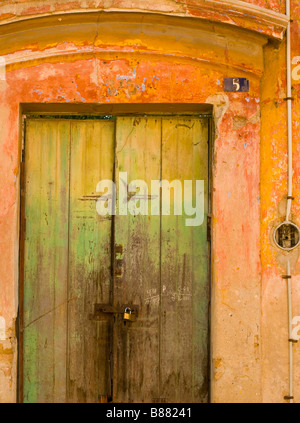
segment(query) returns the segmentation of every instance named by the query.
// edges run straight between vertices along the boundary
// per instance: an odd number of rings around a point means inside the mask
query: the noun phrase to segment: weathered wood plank
[[[24,385],[24,402],[59,402],[65,400],[66,376],[66,339],[67,315],[66,311],[67,289],[68,233],[69,162],[69,145],[70,123],[66,121],[38,120],[28,120],[26,130],[26,154],[25,158],[26,174],[25,186],[26,198],[25,205],[26,233],[24,249],[25,270],[24,277],[24,359],[23,363]]]
[[[89,320],[89,314],[93,313],[95,303],[110,303],[111,278],[111,219],[102,217],[97,214],[96,205],[97,195],[96,191],[97,183],[103,179],[113,179],[113,171],[114,121],[73,121],[71,125],[72,141],[70,183],[69,273],[68,310],[68,402],[100,402],[102,396],[111,396],[110,372],[111,328],[112,322],[110,318],[104,321]]]
[[[116,215],[115,230],[115,243],[123,246],[122,263],[122,275],[115,277],[114,288],[114,300],[122,304],[131,302],[140,306],[138,320],[134,323],[124,323],[121,317],[115,325],[114,338],[114,402],[150,402],[158,396],[159,383],[159,318],[160,296],[160,220],[159,216],[143,215],[132,216],[129,212],[127,216]],[[127,172],[128,183],[135,179],[143,179],[151,188],[151,179],[160,179],[161,131],[161,117],[119,117],[117,121],[116,136],[116,181],[119,189],[118,180],[121,172]],[[126,204],[131,204],[132,199]],[[146,204],[151,205],[146,199]],[[119,183],[124,186],[123,182]]]
[[[193,188],[195,192],[195,180],[205,180],[205,197],[206,215],[208,200],[207,190],[208,172],[208,141],[207,120],[189,117],[162,118],[162,179],[170,181],[177,180],[181,181],[182,189],[182,195],[178,186],[177,194],[171,189],[171,216],[162,215],[161,238],[161,273],[162,277],[161,306],[161,341],[160,352],[161,362],[160,381],[161,391],[160,396],[168,402],[198,402],[207,400],[207,333],[208,317],[207,313],[208,301],[208,249],[206,231],[206,220],[199,226],[186,226],[187,215],[183,211],[183,215],[175,215],[173,209],[176,199],[176,195],[184,197],[184,180],[192,180],[194,184]],[[195,206],[195,194],[192,200]]]

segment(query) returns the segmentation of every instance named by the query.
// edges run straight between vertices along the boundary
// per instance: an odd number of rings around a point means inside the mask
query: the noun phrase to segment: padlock
[[[128,307],[126,307],[124,312],[124,316],[123,316],[125,321],[135,321],[135,317],[132,313],[132,310]]]

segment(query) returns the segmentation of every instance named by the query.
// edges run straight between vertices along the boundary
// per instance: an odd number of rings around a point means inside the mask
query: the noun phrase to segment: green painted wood
[[[99,402],[112,395],[114,402],[207,402],[208,330],[208,248],[207,237],[208,179],[208,121],[195,117],[153,117],[117,117],[116,127],[114,121],[28,120],[26,135],[26,155],[25,206],[26,228],[24,252],[24,402]],[[189,227],[185,224],[187,216],[131,215],[116,215],[113,227],[111,218],[101,217],[96,213],[97,183],[102,179],[113,179],[115,161],[115,181],[119,190],[118,180],[121,172],[127,172],[128,183],[134,179],[143,179],[151,190],[151,180],[205,180],[205,219],[201,226]],[[90,320],[94,303],[125,304],[131,302],[140,306],[137,322],[124,324],[122,316],[115,317],[109,316],[100,321]],[[123,205],[132,207],[134,194],[129,192]],[[111,258],[112,236],[115,244],[122,246],[122,254],[115,249]],[[145,203],[151,209],[150,197]],[[157,212],[164,206],[159,202]]]
[[[208,120],[189,117],[174,118],[158,117],[133,118],[123,117],[117,119],[116,140],[116,181],[121,172],[127,171],[128,183],[133,179],[143,179],[150,185],[152,179],[181,180],[205,180],[205,218],[203,224],[197,227],[186,227],[185,220],[188,216],[155,216],[116,216],[115,239],[117,244],[121,244],[124,250],[121,257],[122,275],[115,277],[114,288],[115,301],[132,302],[141,306],[137,322],[124,324],[121,319],[115,324],[114,353],[114,402],[206,402],[208,393],[207,369],[208,365],[207,349],[208,345],[208,251],[206,219],[208,203]],[[174,204],[171,200],[171,211]]]
[[[112,322],[111,318],[99,322],[89,319],[89,314],[93,314],[94,303],[110,304],[111,278],[111,219],[100,217],[96,211],[96,200],[101,193],[96,192],[97,183],[103,179],[113,180],[114,121],[75,121],[71,122],[72,146],[71,150],[69,243],[68,340],[67,375],[68,402],[100,402],[100,396],[111,396],[111,380],[109,360],[110,359]]]
[[[25,188],[26,196],[25,207],[26,229],[24,252],[25,267],[24,282],[24,358],[23,362],[24,382],[24,402],[54,402],[64,401],[66,393],[66,339],[67,317],[66,306],[67,296],[68,252],[68,215],[70,123],[65,121],[28,120],[26,127],[26,173]]]
[[[26,217],[24,297],[24,402],[99,402],[101,395],[109,396],[111,392],[111,373],[108,365],[111,347],[111,321],[98,322],[89,319],[97,302],[110,303],[111,275],[111,220],[103,219],[96,213],[96,187],[99,180],[113,177],[114,121],[28,120],[26,135],[26,190],[25,213]]]
[[[125,216],[116,215],[115,224],[115,243],[123,246],[123,254],[117,258],[123,259],[122,268],[122,275],[115,277],[114,286],[114,301],[123,304],[131,302],[140,306],[138,318],[135,323],[124,323],[121,317],[115,324],[114,339],[114,385],[113,398],[115,402],[150,402],[158,396],[159,372],[159,302],[160,280],[160,216],[142,215],[133,216],[129,214]],[[120,172],[127,171],[128,182],[136,179],[143,179],[150,187],[151,179],[160,179],[161,141],[161,119],[157,117],[139,118],[118,117],[116,131],[116,181],[119,192],[119,178]],[[118,206],[121,201],[118,196]]]
[[[208,345],[208,302],[209,298],[207,225],[206,218],[201,226],[186,226],[187,214],[174,215],[171,208],[171,216],[162,216],[161,237],[161,347],[160,354],[161,360],[160,375],[161,397],[170,402],[206,402],[208,393],[207,369],[208,365],[207,349]],[[208,124],[206,119],[186,117],[162,118],[162,178],[171,181],[178,179],[183,185],[184,180],[205,180],[205,216],[207,216],[208,198]],[[192,199],[195,205],[195,194]]]

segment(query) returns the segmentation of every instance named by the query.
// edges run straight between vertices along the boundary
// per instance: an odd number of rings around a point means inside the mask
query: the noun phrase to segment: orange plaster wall
[[[281,13],[285,13],[285,1],[279,0],[243,0],[246,2],[265,8],[269,8],[270,9]]]
[[[1,107],[1,131],[0,154],[1,159],[0,184],[2,188],[0,206],[0,233],[1,245],[0,288],[4,294],[1,299],[1,310],[11,331],[12,338],[4,342],[15,345],[13,330],[17,307],[16,286],[18,278],[17,269],[17,239],[19,164],[19,106],[20,102],[93,103],[131,103],[136,102],[149,103],[179,103],[186,102],[215,104],[217,113],[222,113],[217,118],[219,136],[215,144],[214,173],[214,217],[215,221],[214,248],[214,270],[216,309],[216,338],[214,354],[226,369],[227,374],[220,378],[219,373],[214,380],[221,386],[216,392],[215,401],[223,401],[228,380],[239,380],[241,371],[243,380],[233,388],[232,395],[238,394],[241,400],[248,396],[247,385],[251,391],[252,400],[259,396],[259,389],[256,385],[258,366],[252,355],[252,349],[259,332],[255,322],[260,318],[258,306],[253,314],[250,290],[256,291],[258,296],[260,287],[259,232],[259,118],[259,78],[251,76],[250,93],[225,95],[222,91],[224,72],[206,64],[188,63],[176,57],[170,60],[128,54],[124,57],[83,59],[61,63],[44,63],[11,70],[7,74],[6,82],[1,85],[0,101]],[[0,399],[14,401],[15,395],[15,371],[12,365],[0,361],[0,374],[6,372],[5,381],[0,389]],[[232,348],[238,348],[245,342],[249,342],[252,348],[242,360],[242,369],[232,353]],[[243,308],[236,310],[236,301],[242,301]],[[229,339],[234,340],[236,346],[230,345],[224,348]],[[251,313],[253,319],[249,319],[247,313]],[[251,384],[247,378],[250,372]],[[236,214],[237,207],[241,212]]]
[[[258,31],[263,31],[271,35],[278,34],[278,28],[274,27],[268,22],[263,24],[260,19],[258,23],[253,19],[252,12],[248,12],[244,15],[234,11],[234,4],[235,0],[228,0],[228,8],[226,5],[226,0],[216,0],[215,4],[212,0],[161,0],[157,1],[145,0],[85,0],[84,2],[79,0],[67,0],[63,1],[53,0],[37,0],[25,1],[21,0],[11,1],[0,1],[0,22],[11,22],[15,20],[20,20],[37,16],[45,16],[51,14],[55,15],[72,11],[113,11],[117,10],[130,11],[138,11],[148,13],[168,14],[187,17],[192,17],[230,24],[252,29]],[[248,3],[263,8],[267,11],[273,11],[281,13],[285,13],[285,0],[251,0],[241,1],[237,0],[239,6]]]
[[[288,394],[288,340],[287,284],[280,276],[286,273],[287,260],[290,260],[292,273],[292,291],[293,317],[300,316],[300,278],[299,247],[292,253],[284,253],[275,248],[271,240],[274,226],[285,219],[287,187],[287,156],[286,103],[284,99],[286,95],[286,48],[284,43],[280,46],[267,46],[265,53],[265,74],[262,80],[261,130],[261,227],[262,287],[262,382],[263,402],[284,402],[283,397]],[[292,220],[299,225],[300,221],[300,207],[299,196],[300,192],[299,127],[300,104],[299,97],[299,80],[292,79],[292,95],[294,99],[292,106],[293,132],[293,195],[295,199],[292,203]],[[300,2],[296,0],[291,2],[291,16],[293,20],[291,27],[291,58],[299,56],[300,38],[299,26],[300,22]],[[294,373],[293,377],[295,402],[300,402],[300,351],[298,343],[293,345]],[[292,63],[292,71],[296,67]]]

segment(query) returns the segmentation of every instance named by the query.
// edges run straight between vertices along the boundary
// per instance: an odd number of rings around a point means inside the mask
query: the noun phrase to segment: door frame
[[[212,315],[211,317],[212,271],[212,235],[213,185],[213,164],[215,137],[214,122],[211,105],[207,104],[186,103],[170,104],[165,103],[145,104],[121,104],[107,105],[53,104],[23,103],[20,108],[20,121],[21,125],[20,136],[20,165],[19,200],[19,267],[18,300],[18,313],[16,325],[16,335],[18,342],[17,349],[18,353],[17,366],[17,402],[22,404],[23,400],[23,321],[24,305],[23,301],[24,295],[24,249],[26,228],[25,211],[25,158],[26,120],[29,118],[38,118],[43,119],[47,118],[66,119],[95,119],[100,118],[106,115],[115,116],[143,116],[147,115],[156,116],[183,116],[204,117],[208,119],[208,208],[207,224],[208,250],[208,308],[207,325],[208,331],[207,358],[208,403],[211,403],[211,350],[212,348],[211,329]]]

